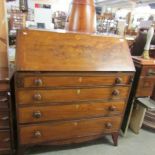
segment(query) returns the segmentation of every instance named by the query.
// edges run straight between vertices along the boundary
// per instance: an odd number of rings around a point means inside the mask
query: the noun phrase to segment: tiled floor
[[[112,144],[111,136],[110,138],[109,136],[104,139],[89,143],[76,146],[68,147],[57,148],[53,147],[52,148],[42,147],[37,147],[30,150],[25,154],[30,155],[155,155],[155,133],[142,129],[139,135],[136,135],[130,131],[128,133],[126,137],[120,137],[119,139],[119,143],[118,147],[114,147]]]

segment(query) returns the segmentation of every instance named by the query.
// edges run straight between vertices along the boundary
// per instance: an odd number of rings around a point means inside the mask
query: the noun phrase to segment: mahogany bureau
[[[11,122],[10,113],[11,115],[10,108],[10,90],[9,86],[8,69],[6,68],[0,68],[0,154],[11,154],[12,150],[11,141],[12,140],[11,135]]]
[[[114,145],[117,145],[117,141],[119,132],[132,82],[132,79],[134,75],[134,67],[131,56],[130,56],[127,43],[121,38],[68,32],[58,33],[60,32],[54,32],[31,30],[22,30],[18,32],[17,41],[16,67],[15,80],[15,87],[16,107],[17,117],[18,139],[18,154],[22,155],[21,150],[25,147],[48,143],[55,145],[78,143],[96,139],[108,134],[112,135]]]

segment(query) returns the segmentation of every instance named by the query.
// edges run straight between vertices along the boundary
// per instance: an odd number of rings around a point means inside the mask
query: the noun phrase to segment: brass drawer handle
[[[109,109],[111,111],[116,111],[117,110],[116,106],[110,106]]]
[[[120,91],[118,90],[114,90],[112,93],[113,96],[119,96],[120,95]]]
[[[124,80],[120,77],[118,77],[117,79],[116,77],[115,83],[117,84],[121,84],[123,81]]]
[[[10,138],[6,138],[2,141],[6,142],[10,142]]]
[[[41,87],[43,85],[43,81],[40,79],[35,79],[34,82],[36,86]]]
[[[151,69],[149,69],[147,75],[150,76],[154,76],[155,75],[155,71]]]
[[[33,116],[34,118],[38,119],[42,117],[42,113],[39,111],[35,112],[34,111]]]
[[[9,120],[9,117],[7,116],[1,118],[2,121],[6,121]]]
[[[37,93],[35,94],[34,95],[34,100],[37,101],[41,101],[42,97],[41,94]]]
[[[35,137],[38,138],[42,136],[41,132],[39,131],[35,131],[34,134]]]
[[[7,102],[9,100],[6,98],[2,98],[1,100],[0,98],[0,102]]]
[[[105,125],[107,129],[111,129],[112,127],[112,123],[109,122],[105,124]]]

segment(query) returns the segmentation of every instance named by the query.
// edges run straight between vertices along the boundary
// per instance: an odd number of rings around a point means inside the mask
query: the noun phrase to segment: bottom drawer
[[[119,130],[121,121],[121,117],[114,117],[110,118],[97,118],[82,120],[78,121],[62,122],[46,124],[35,125],[21,126],[20,127],[19,138],[20,136],[20,143],[24,145],[27,144],[32,144],[46,142],[58,140],[62,140],[87,136],[102,135],[106,133],[108,133],[115,132]]]
[[[10,147],[10,131],[9,130],[3,131],[5,130],[1,131],[0,132],[0,150],[4,150],[7,149],[5,150],[10,149],[11,145]]]

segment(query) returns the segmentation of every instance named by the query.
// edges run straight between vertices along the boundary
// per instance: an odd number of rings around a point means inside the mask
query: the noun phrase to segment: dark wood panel
[[[4,83],[0,82],[0,91],[8,91],[9,89],[9,84],[6,82],[2,82]]]
[[[10,131],[8,130],[0,130],[0,149],[10,149],[11,148],[10,141]]]
[[[8,97],[6,91],[5,93],[0,93],[0,111],[6,109],[8,109],[8,101],[9,103]]]
[[[72,76],[67,76],[62,74],[61,76],[52,75],[48,74],[41,74],[39,75],[27,76],[26,73],[24,77],[24,75],[20,76],[17,76],[17,85],[18,87],[33,88],[35,87],[40,88],[57,87],[82,86],[96,86],[101,85],[99,86],[114,85],[128,85],[130,84],[131,76],[130,77],[127,73],[126,75],[109,74],[101,76],[83,76],[85,75],[79,76],[74,75]]]
[[[135,95],[137,97],[144,97],[151,96],[153,89],[155,81],[155,77],[140,77],[138,82],[137,91]]]
[[[1,112],[0,110],[0,129],[2,129],[6,128],[4,129],[9,128],[9,118],[10,120],[9,116],[9,112]]]
[[[81,103],[61,105],[49,106],[45,106],[29,107],[19,108],[19,123],[24,123],[41,122],[45,121],[62,120],[77,119],[86,118],[103,116],[107,116],[122,115],[124,110],[125,104],[124,102],[92,102],[88,103]]]
[[[67,102],[85,100],[89,100],[108,99],[126,99],[128,96],[129,91],[130,87],[107,87],[103,88],[96,88],[74,89],[70,89],[44,90],[18,90],[16,93],[16,98],[17,104],[27,104],[38,103],[57,102]]]
[[[20,126],[20,131],[19,135],[20,140],[20,144],[35,144],[37,143],[50,141],[67,139],[79,137],[89,136],[98,135],[102,135],[106,133],[117,132],[120,126],[121,121],[121,117],[113,117],[111,118],[107,118],[89,119],[80,121],[66,122],[62,123],[64,122],[53,124],[46,124],[34,125],[24,126]]]
[[[141,77],[142,76],[154,77],[155,79],[155,65],[149,66],[146,65],[145,67],[144,65],[141,73]]]

